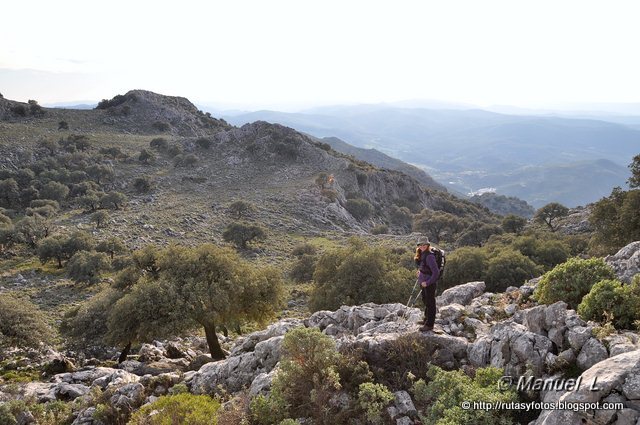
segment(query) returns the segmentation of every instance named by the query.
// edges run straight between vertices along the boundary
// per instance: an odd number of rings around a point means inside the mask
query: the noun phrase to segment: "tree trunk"
[[[215,325],[212,320],[211,322],[205,323],[203,325],[205,332],[207,343],[209,347],[210,353],[213,360],[221,360],[226,358],[226,357],[219,343],[216,333],[215,329]]]
[[[132,344],[130,340],[125,347],[123,349],[118,359],[118,363],[121,363],[125,361],[126,360],[131,348],[131,346]]]

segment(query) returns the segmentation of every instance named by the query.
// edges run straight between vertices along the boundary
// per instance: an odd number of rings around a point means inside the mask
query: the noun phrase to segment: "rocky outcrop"
[[[615,255],[607,256],[604,261],[613,268],[618,278],[623,282],[630,283],[636,274],[640,273],[640,240],[629,244],[621,249]]]
[[[614,424],[629,424],[634,425],[640,417],[640,349],[630,352],[621,354],[600,362],[585,371],[580,378],[583,385],[573,391],[559,392],[552,391],[545,395],[544,400],[548,402],[581,403],[622,403],[622,408],[608,409],[597,408],[587,405],[587,409],[544,410],[534,424],[539,425],[557,425],[591,423]]]
[[[438,306],[454,304],[466,305],[470,304],[473,299],[483,294],[485,290],[486,286],[484,282],[479,281],[477,282],[472,282],[450,288],[444,291],[436,300]]]
[[[283,336],[289,329],[302,326],[302,321],[286,319],[269,326],[266,330],[253,333],[236,341],[229,357],[224,360],[208,363],[203,366],[195,373],[185,374],[187,384],[190,386],[192,392],[198,394],[211,394],[217,391],[222,387],[228,391],[238,391],[245,387],[250,387],[257,377],[264,378],[263,374],[269,374],[274,368],[280,359],[280,349]],[[255,391],[258,392],[263,388],[256,384]]]

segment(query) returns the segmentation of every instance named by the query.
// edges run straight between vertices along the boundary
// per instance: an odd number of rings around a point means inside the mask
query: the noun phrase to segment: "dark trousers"
[[[435,283],[422,288],[422,299],[425,306],[425,325],[429,326],[433,326],[435,322],[436,312],[436,299],[435,295],[436,291],[436,285]]]

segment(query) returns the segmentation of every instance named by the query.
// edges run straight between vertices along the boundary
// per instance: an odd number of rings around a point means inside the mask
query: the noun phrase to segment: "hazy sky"
[[[538,0],[533,1],[495,0],[446,1],[298,0],[170,1],[112,0],[108,2],[31,0],[3,2],[0,34],[0,94],[18,100],[36,99],[42,103],[103,99],[137,88],[187,97],[196,102],[251,107],[269,107],[354,102],[388,102],[406,99],[437,99],[485,105],[500,104],[535,106],[557,102],[640,102],[640,58],[638,54],[640,1]]]

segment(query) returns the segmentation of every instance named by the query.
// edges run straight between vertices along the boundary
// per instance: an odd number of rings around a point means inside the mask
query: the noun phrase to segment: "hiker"
[[[436,261],[435,255],[431,252],[429,239],[425,237],[418,240],[415,258],[416,265],[418,266],[417,276],[422,288],[422,298],[425,305],[425,312],[424,325],[420,331],[432,331],[434,326],[436,311],[436,301],[435,297],[436,289],[436,283],[440,275],[440,271]]]

